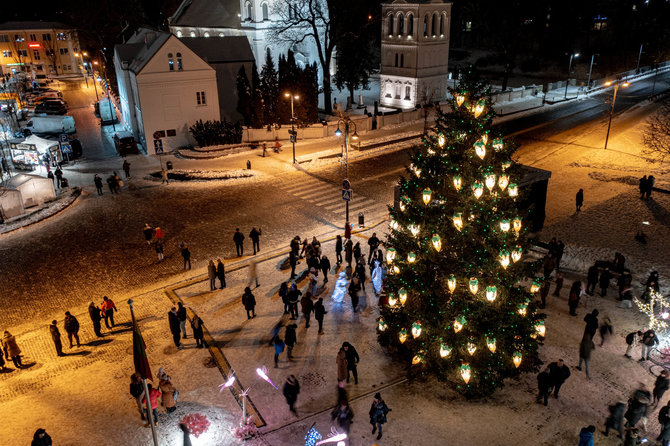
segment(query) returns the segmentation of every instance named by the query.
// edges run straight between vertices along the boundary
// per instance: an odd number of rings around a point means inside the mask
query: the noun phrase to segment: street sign
[[[292,143],[296,143],[297,140],[296,135],[292,134],[290,136],[290,142]]]
[[[64,143],[68,143],[69,141],[69,136],[66,134],[61,134],[59,137],[59,142]]]
[[[70,144],[68,143],[61,143],[61,149],[63,154],[72,154],[72,149]]]
[[[350,189],[342,189],[342,199],[346,201],[350,201],[352,197],[352,192],[354,192]]]
[[[158,139],[156,139],[155,138],[154,143],[155,154],[159,154],[163,153],[163,149],[162,140]]]
[[[344,179],[342,182],[342,187],[344,190],[348,190],[351,189],[351,185],[348,179]]]

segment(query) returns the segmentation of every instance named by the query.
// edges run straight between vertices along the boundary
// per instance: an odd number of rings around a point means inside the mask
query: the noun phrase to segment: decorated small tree
[[[510,158],[516,147],[491,131],[494,114],[487,89],[468,72],[458,90],[452,92],[451,112],[438,111],[435,127],[424,136],[423,146],[412,154],[406,175],[399,180],[401,198],[397,209],[391,208],[390,232],[387,239],[388,276],[387,280],[388,304],[383,307],[378,321],[379,341],[406,362],[412,376],[432,374],[449,383],[468,397],[486,396],[502,385],[505,378],[538,369],[538,337],[544,336],[543,314],[537,314],[533,294],[539,290],[541,282],[534,278],[539,265],[524,258],[528,243],[524,222],[528,212],[520,207],[519,192],[520,168]]]

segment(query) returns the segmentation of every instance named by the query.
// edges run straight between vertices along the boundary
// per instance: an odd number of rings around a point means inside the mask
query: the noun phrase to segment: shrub
[[[200,120],[197,121],[188,129],[196,141],[198,145],[202,147],[215,145],[232,144],[240,143],[242,139],[242,126],[239,121],[234,123],[224,119],[223,121],[209,121],[204,122]]]

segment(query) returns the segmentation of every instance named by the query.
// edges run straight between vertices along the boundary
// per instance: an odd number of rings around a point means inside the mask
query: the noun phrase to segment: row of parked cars
[[[33,88],[28,97],[28,103],[34,106],[34,115],[40,115],[44,114],[49,115],[64,115],[67,113],[68,107],[67,103],[62,98],[62,93],[59,91],[44,87],[40,87],[38,88]]]

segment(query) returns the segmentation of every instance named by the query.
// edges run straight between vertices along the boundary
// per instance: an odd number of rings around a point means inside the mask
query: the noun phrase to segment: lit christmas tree
[[[494,113],[487,90],[469,72],[458,90],[452,92],[452,112],[439,112],[434,129],[425,135],[423,147],[411,155],[406,177],[399,180],[401,194],[398,210],[391,209],[390,231],[387,241],[388,277],[386,283],[389,304],[382,308],[378,324],[380,344],[391,347],[408,365],[410,376],[430,374],[451,383],[467,397],[484,396],[502,386],[505,378],[538,369],[538,337],[544,337],[544,315],[537,313],[533,295],[539,290],[541,282],[534,278],[539,263],[526,261],[523,257],[529,243],[524,234],[527,211],[520,208],[518,182],[521,178],[520,168],[510,158],[516,147],[490,131]]]

